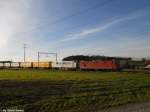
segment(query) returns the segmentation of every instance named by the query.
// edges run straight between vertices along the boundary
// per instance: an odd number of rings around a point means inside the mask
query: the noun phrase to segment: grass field
[[[61,71],[39,70],[0,70],[0,108],[5,107],[15,107],[25,109],[25,112],[89,112],[103,108],[129,103],[150,101],[150,72],[91,72],[83,71],[85,72],[77,71],[79,72],[71,71]]]

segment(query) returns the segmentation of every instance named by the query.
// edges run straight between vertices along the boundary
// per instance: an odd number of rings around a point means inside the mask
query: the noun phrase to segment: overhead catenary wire
[[[46,55],[55,55],[56,59],[56,63],[58,61],[57,57],[58,59],[58,54],[53,52],[39,52],[38,50],[38,66],[39,68],[40,56],[41,54]]]

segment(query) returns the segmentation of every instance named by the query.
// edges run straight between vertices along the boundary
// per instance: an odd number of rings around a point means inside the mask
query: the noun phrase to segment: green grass
[[[141,74],[145,76],[145,75],[149,74],[149,72],[145,73],[145,74],[141,72],[135,74],[131,72],[132,73],[124,72],[102,72],[96,71],[98,72],[92,71],[61,71],[43,70],[0,70],[0,80],[47,80],[51,81],[50,80],[54,81],[67,80],[81,81],[84,80],[108,80],[123,79],[136,78],[146,78],[142,76],[141,75]]]
[[[72,71],[62,71],[40,70],[0,70],[0,107],[19,107],[24,109],[28,112],[86,112],[93,111],[101,108],[105,108],[111,106],[115,106],[128,103],[141,102],[150,101],[150,72],[142,72],[144,71],[138,72],[104,72]]]

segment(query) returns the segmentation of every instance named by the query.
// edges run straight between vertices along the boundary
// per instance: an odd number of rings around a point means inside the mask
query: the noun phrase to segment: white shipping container
[[[10,67],[10,63],[6,63],[5,62],[4,67],[9,68]]]
[[[77,68],[76,67],[76,63],[72,61],[64,61],[60,62],[53,62],[52,65],[53,68],[58,68],[59,69],[64,68],[68,69],[66,68],[71,69]]]
[[[76,63],[72,61],[63,61],[62,64],[62,68],[76,68]]]
[[[60,69],[62,66],[62,62],[52,62],[52,68],[56,68]]]
[[[12,62],[11,64],[11,68],[12,67],[18,68],[19,66],[19,62]]]
[[[2,68],[3,67],[3,63],[0,63],[0,67]]]
[[[148,65],[144,68],[146,69],[150,69],[150,65]]]

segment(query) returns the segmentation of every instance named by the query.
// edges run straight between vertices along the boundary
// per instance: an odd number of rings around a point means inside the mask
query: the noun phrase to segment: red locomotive
[[[83,70],[117,70],[118,68],[117,64],[116,64],[115,60],[107,60],[105,61],[80,61],[80,69]]]

